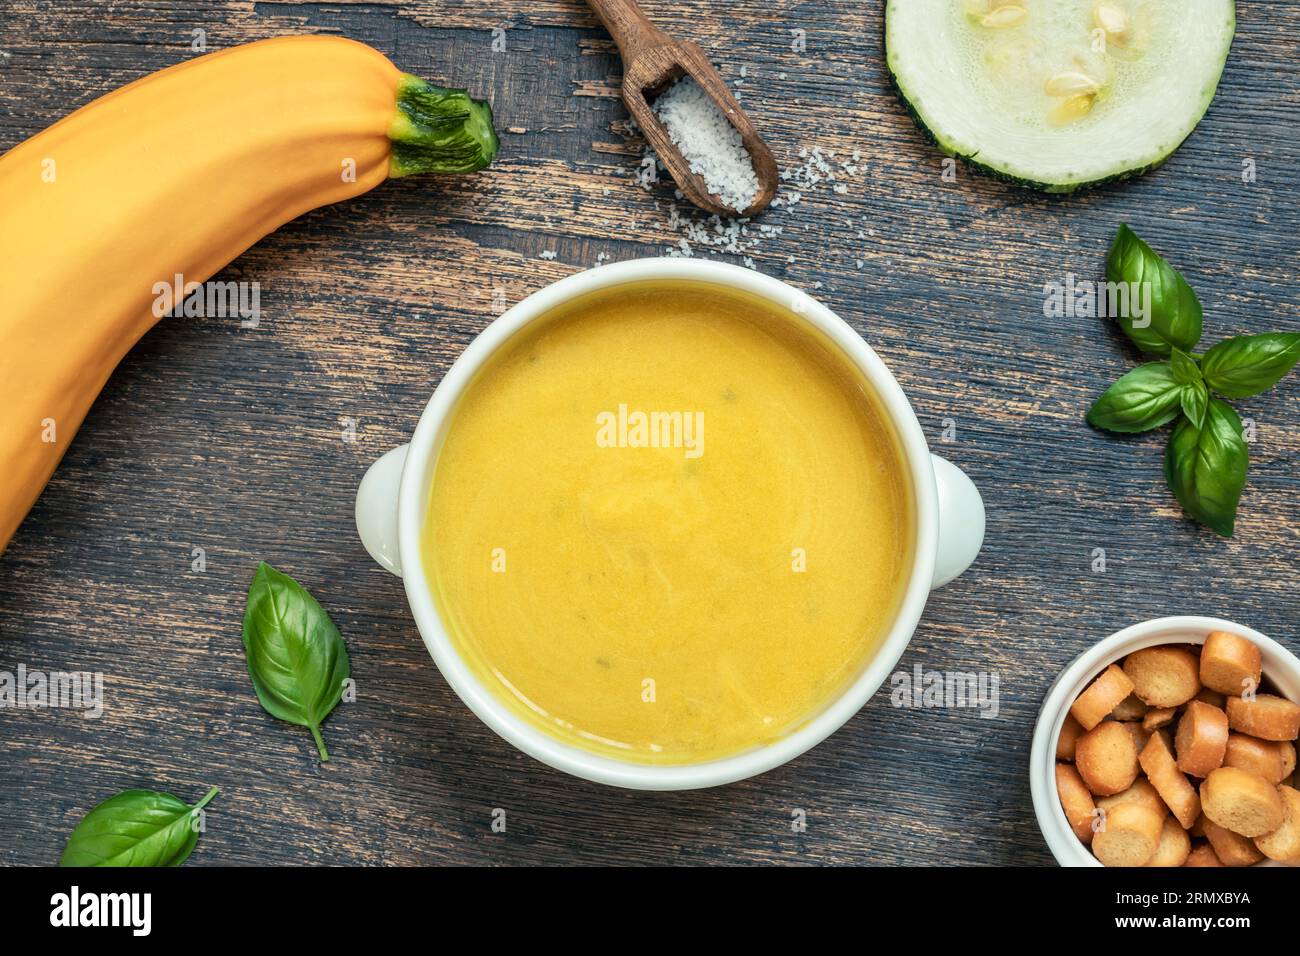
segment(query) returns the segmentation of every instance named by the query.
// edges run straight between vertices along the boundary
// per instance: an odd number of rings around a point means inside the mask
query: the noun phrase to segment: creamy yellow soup
[[[430,585],[451,638],[478,676],[525,719],[584,749],[641,762],[684,763],[732,755],[786,735],[819,713],[865,666],[895,619],[913,554],[913,501],[897,439],[857,371],[816,335],[764,301],[709,284],[624,285],[572,302],[520,331],[487,363],[457,403],[433,472],[423,547]]]

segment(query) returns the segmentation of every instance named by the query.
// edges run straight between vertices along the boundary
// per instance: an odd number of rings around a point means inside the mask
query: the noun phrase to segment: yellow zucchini
[[[489,164],[498,147],[489,105],[401,72],[384,56],[366,45],[338,37],[298,36],[257,42],[202,56],[141,79],[94,101],[0,157],[0,552],[48,480],[95,398],[120,359],[156,321],[157,283],[203,282],[258,240],[307,210],[362,194],[394,175],[475,171]]]

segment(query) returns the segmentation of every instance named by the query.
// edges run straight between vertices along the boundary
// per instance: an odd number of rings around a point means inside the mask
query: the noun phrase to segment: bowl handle
[[[358,488],[355,507],[355,519],[361,541],[372,558],[384,568],[398,576],[402,576],[398,544],[398,490],[409,446],[404,444],[389,451],[369,467]]]
[[[939,531],[932,587],[937,588],[946,584],[964,572],[974,561],[982,545],[985,529],[985,510],[981,495],[971,479],[960,469],[942,457],[932,455],[939,507]]]

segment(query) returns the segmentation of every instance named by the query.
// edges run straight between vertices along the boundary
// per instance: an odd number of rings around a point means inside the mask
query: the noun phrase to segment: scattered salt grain
[[[749,155],[738,132],[719,108],[692,77],[685,76],[654,102],[655,112],[692,171],[702,177],[708,190],[730,208],[743,211],[752,205],[759,192],[759,182]]]
[[[702,214],[688,205],[671,200],[655,200],[655,212],[668,211],[667,227],[677,236],[663,253],[671,257],[735,255],[746,265],[757,269],[755,255],[761,251],[764,241],[776,240],[787,230],[811,231],[808,223],[790,223],[785,226]],[[849,186],[839,177],[844,176],[860,180],[859,174],[870,174],[859,149],[852,152],[852,163],[841,160],[835,166],[826,160],[835,156],[833,151],[814,146],[798,149],[800,163],[780,169],[780,189],[771,206],[782,208],[787,216],[797,216],[795,207],[829,187],[836,194],[846,194]],[[653,191],[665,168],[648,145],[634,171],[634,182],[647,191]],[[876,231],[867,226],[867,233],[857,229],[857,238],[864,241]],[[789,266],[798,261],[793,254],[782,257]],[[843,222],[846,229],[854,230],[854,221],[846,218]],[[859,270],[865,266],[865,260],[855,260]],[[679,202],[683,197],[678,189],[674,195]],[[629,127],[635,130],[635,124],[629,121]]]
[[[832,152],[823,153],[820,147],[807,148],[802,146],[798,152],[799,157],[804,160],[803,164],[782,169],[779,174],[783,189],[772,202],[773,207],[790,207],[802,201],[806,192],[811,192],[823,183],[830,183],[833,191],[838,194],[848,193],[847,185],[837,182],[837,176],[831,164],[827,161],[826,156],[834,156]]]

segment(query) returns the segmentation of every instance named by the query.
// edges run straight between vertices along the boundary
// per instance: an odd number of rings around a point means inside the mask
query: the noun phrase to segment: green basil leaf
[[[1174,347],[1187,351],[1192,351],[1202,335],[1202,307],[1195,293],[1179,273],[1157,254],[1126,225],[1121,224],[1111,247],[1106,264],[1106,277],[1110,283],[1128,283],[1145,301],[1145,289],[1150,289],[1149,310],[1134,309],[1132,302],[1114,318],[1135,345],[1145,353],[1168,357]]]
[[[1234,530],[1237,505],[1245,483],[1248,465],[1248,448],[1243,438],[1241,421],[1233,409],[1220,399],[1209,399],[1202,427],[1198,428],[1188,419],[1181,420],[1172,433],[1166,450],[1165,475],[1170,489],[1188,514],[1224,537],[1231,537]]]
[[[262,562],[252,580],[243,625],[243,637],[249,674],[262,707],[279,719],[309,728],[316,742],[322,763],[329,759],[320,731],[320,724],[341,699],[350,671],[350,656],[338,630],[320,604],[296,581]]]
[[[1267,333],[1258,335],[1230,338],[1215,345],[1204,355],[1202,371],[1206,381],[1213,390],[1228,398],[1243,398],[1265,391],[1277,384],[1300,359],[1300,333]]]
[[[1170,362],[1172,373],[1175,380],[1181,384],[1186,385],[1198,384],[1202,382],[1202,374],[1194,359],[1181,349],[1176,347],[1171,350]]]
[[[1145,364],[1120,378],[1097,400],[1087,413],[1087,421],[1095,427],[1117,432],[1140,432],[1159,427],[1174,419],[1179,413],[1182,386],[1174,379],[1169,362]]]
[[[192,852],[200,835],[193,823],[197,814],[219,791],[214,786],[193,808],[171,794],[145,790],[128,790],[107,799],[91,810],[78,824],[71,835],[59,862],[61,867],[162,867],[179,866]]]
[[[1209,396],[1206,386],[1200,381],[1183,385],[1180,392],[1180,405],[1184,414],[1197,429],[1202,428],[1208,404]]]

